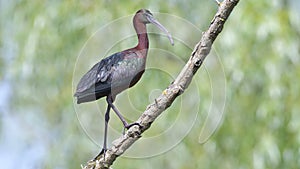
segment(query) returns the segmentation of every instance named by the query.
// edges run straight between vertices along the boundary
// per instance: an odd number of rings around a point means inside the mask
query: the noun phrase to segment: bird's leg
[[[142,126],[138,123],[137,122],[128,124],[126,120],[125,119],[114,105],[113,102],[112,98],[109,99],[108,97],[107,101],[108,105],[112,108],[122,122],[124,126],[124,128],[128,129],[133,126],[136,125],[138,125],[140,127]]]
[[[107,109],[105,115],[105,125],[104,138],[103,147],[99,154],[94,158],[94,161],[98,159],[97,158],[101,155],[104,154],[104,161],[105,159],[105,154],[107,150],[107,136],[108,124],[110,117],[109,113],[110,113],[111,106],[109,105],[108,104]]]

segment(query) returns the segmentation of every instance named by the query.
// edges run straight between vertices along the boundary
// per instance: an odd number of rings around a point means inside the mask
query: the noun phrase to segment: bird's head
[[[137,11],[135,15],[135,19],[137,19],[137,21],[143,23],[143,24],[147,24],[151,23],[158,27],[160,30],[167,34],[168,37],[172,45],[174,45],[174,43],[171,35],[165,27],[161,24],[154,18],[152,13],[149,10],[145,9],[141,9]]]
[[[137,19],[141,22],[145,24],[152,23],[152,22],[150,21],[154,19],[153,15],[149,10],[145,9],[141,9],[136,12],[136,16],[138,16],[138,17]]]

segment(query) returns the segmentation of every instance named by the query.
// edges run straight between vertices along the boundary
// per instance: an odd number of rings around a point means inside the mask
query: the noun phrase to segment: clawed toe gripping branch
[[[114,141],[112,147],[108,149],[94,159],[88,162],[86,166],[81,168],[88,169],[100,169],[109,168],[117,158],[117,157],[121,155],[136,141],[140,138],[142,133],[150,127],[153,122],[164,110],[168,108],[179,95],[183,93],[188,86],[192,79],[194,75],[201,66],[204,60],[209,53],[213,43],[217,36],[221,32],[226,21],[233,9],[237,4],[240,0],[225,0],[222,2],[217,1],[219,6],[217,12],[212,20],[208,29],[203,34],[200,40],[193,51],[189,60],[183,68],[180,73],[175,80],[159,97],[155,99],[155,102],[147,106],[147,108],[136,122],[128,125],[127,123],[122,121],[124,125],[128,129],[123,136]],[[114,108],[113,104],[109,104],[108,109],[112,108],[117,113],[117,109]],[[109,120],[109,114],[105,117]]]

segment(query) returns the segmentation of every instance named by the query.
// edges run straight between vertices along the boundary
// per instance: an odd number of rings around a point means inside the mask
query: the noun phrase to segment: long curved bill
[[[156,20],[153,16],[149,15],[147,15],[147,18],[149,21],[150,22],[156,26],[168,36],[168,40],[169,39],[171,44],[174,45],[174,42],[171,35],[165,27]]]

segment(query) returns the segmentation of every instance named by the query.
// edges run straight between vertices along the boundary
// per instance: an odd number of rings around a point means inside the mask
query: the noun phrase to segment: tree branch
[[[88,162],[86,166],[81,168],[88,169],[103,169],[108,168],[111,166],[118,156],[122,155],[132,144],[140,138],[142,133],[147,130],[158,116],[171,105],[176,98],[188,87],[194,75],[200,67],[206,57],[209,53],[212,45],[214,41],[223,28],[224,24],[232,11],[239,1],[240,0],[225,0],[218,4],[219,8],[213,19],[210,24],[208,30],[204,32],[201,39],[195,47],[188,61],[178,76],[173,83],[168,86],[159,97],[155,99],[155,102],[147,106],[146,110],[140,117],[137,121],[142,127],[134,126],[129,129],[125,134],[113,142],[113,146],[105,153],[105,160],[103,155],[95,161],[92,160]]]

